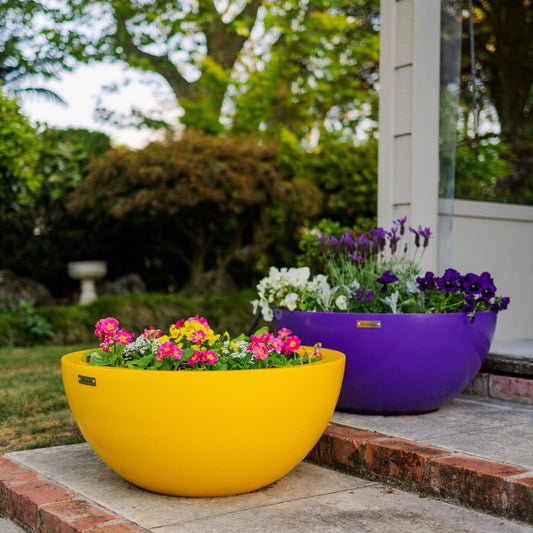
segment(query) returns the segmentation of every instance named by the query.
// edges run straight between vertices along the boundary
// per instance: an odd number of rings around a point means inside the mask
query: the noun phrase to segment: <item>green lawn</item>
[[[84,344],[73,346],[35,346],[30,348],[10,347],[0,348],[0,454],[18,450],[76,443],[84,441],[71,415],[62,385],[60,362],[61,356],[72,351],[88,348]]]

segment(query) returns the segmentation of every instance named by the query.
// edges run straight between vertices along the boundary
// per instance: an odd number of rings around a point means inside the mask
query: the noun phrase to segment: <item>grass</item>
[[[35,346],[31,348],[8,347],[0,348],[0,454],[20,450],[85,442],[70,412],[62,384],[60,362],[61,356],[72,351],[88,348],[87,344],[72,346]]]
[[[71,415],[62,385],[60,362],[61,356],[72,351],[95,347],[94,324],[98,319],[108,316],[117,316],[123,328],[137,333],[142,332],[144,328],[153,325],[165,330],[169,324],[179,319],[198,314],[205,317],[216,331],[229,331],[233,336],[248,331],[254,320],[250,302],[256,293],[248,290],[235,293],[229,296],[214,296],[198,301],[177,296],[152,293],[121,296],[109,296],[100,298],[88,306],[74,306],[39,308],[38,312],[50,322],[55,335],[50,339],[31,338],[32,342],[41,343],[30,348],[24,347],[28,341],[28,328],[20,314],[10,313],[0,316],[0,454],[18,450],[70,444],[84,441]],[[267,325],[261,322],[257,327]]]

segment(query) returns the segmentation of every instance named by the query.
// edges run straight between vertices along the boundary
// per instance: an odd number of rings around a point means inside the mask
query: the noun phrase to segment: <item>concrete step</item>
[[[482,368],[482,372],[511,375],[533,379],[533,340],[521,340],[523,341],[501,342],[493,342],[491,346],[490,351]]]
[[[485,401],[476,397],[460,396],[436,411],[419,415],[385,416],[335,412],[330,425],[308,458],[314,463],[371,480],[394,484],[404,489],[447,500],[468,507],[533,524],[533,406],[491,399]]]
[[[118,476],[102,463],[87,445],[78,445],[10,453],[0,461],[0,514],[21,525],[27,532],[38,533],[237,533],[265,532],[332,533],[362,531],[397,533],[447,533],[458,530],[479,533],[502,531],[509,533],[529,533],[532,529],[523,522],[477,511],[467,504],[462,506],[403,490],[397,487],[338,472],[304,461],[278,482],[252,493],[223,498],[190,498],[172,497],[151,493],[133,486]],[[344,435],[329,428],[321,444],[335,432],[338,444],[355,438],[344,429]],[[517,490],[513,500],[514,509],[522,509],[521,493]],[[419,467],[413,462],[408,468],[414,476]],[[371,434],[376,447],[379,439],[376,434]],[[491,490],[487,500],[495,493]]]

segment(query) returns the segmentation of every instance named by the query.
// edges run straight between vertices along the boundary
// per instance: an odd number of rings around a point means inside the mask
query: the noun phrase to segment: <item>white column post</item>
[[[437,271],[438,239],[439,118],[440,36],[440,0],[381,0],[380,62],[380,106],[379,121],[380,127],[378,169],[378,224],[386,228],[390,227],[393,219],[406,215],[410,226],[429,226],[436,237],[425,253],[422,268]]]

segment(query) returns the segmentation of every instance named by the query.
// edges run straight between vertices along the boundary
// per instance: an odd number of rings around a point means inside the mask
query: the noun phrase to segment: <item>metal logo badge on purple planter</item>
[[[287,328],[299,336],[303,343],[311,346],[320,341],[324,347],[340,351],[346,355],[345,377],[336,409],[358,413],[392,415],[422,413],[437,409],[458,395],[478,373],[487,355],[495,330],[497,315],[492,312],[477,312],[473,323],[465,313],[421,314],[380,314],[292,311],[274,308],[274,329]]]

